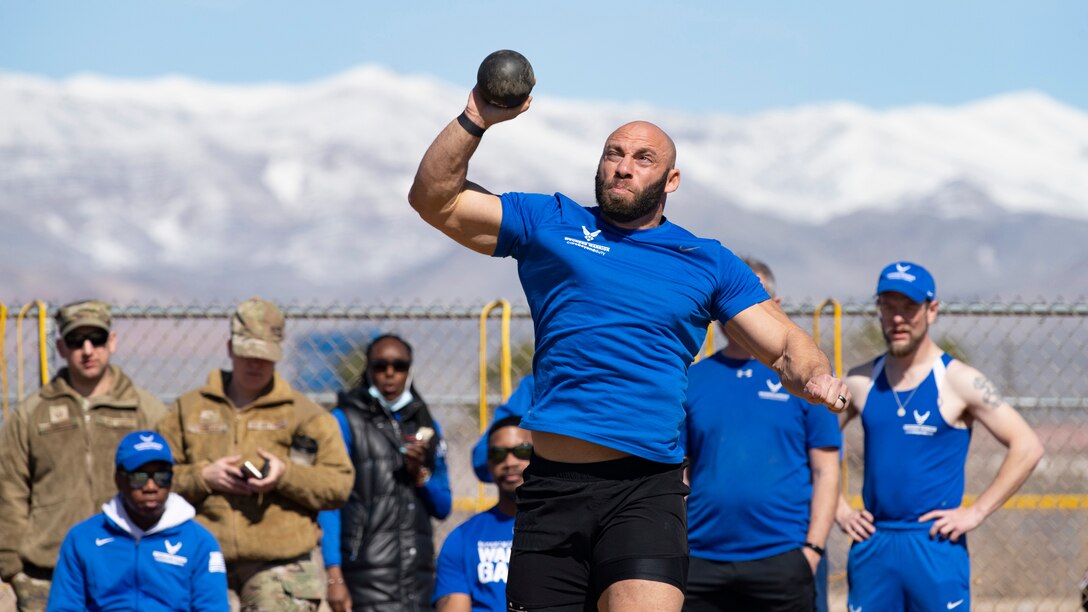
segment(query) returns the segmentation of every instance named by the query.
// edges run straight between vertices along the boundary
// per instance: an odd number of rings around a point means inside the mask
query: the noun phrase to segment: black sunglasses
[[[529,460],[533,453],[533,445],[529,443],[524,443],[511,447],[492,446],[488,447],[487,457],[490,462],[498,463],[504,461],[509,453],[513,453],[516,459],[525,460]]]
[[[90,341],[93,347],[98,348],[102,347],[108,342],[109,336],[109,332],[102,330],[82,333],[74,332],[64,336],[63,341],[68,348],[74,350],[82,348],[86,341]]]
[[[149,480],[153,480],[158,487],[163,488],[167,488],[171,486],[173,474],[173,471],[160,471],[152,472],[136,471],[134,472],[121,472],[127,477],[130,488],[135,489],[143,489],[147,484]]]
[[[382,359],[373,361],[369,364],[369,368],[373,371],[378,372],[385,372],[391,365],[395,372],[407,372],[411,365],[411,361],[398,359],[394,360],[389,360]]]

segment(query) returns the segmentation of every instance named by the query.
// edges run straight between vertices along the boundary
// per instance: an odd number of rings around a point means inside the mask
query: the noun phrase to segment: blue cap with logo
[[[162,461],[170,464],[174,462],[169,445],[161,435],[153,431],[135,431],[125,436],[119,444],[116,452],[115,461],[116,466],[127,472],[132,472],[141,466],[154,461]]]
[[[891,264],[884,268],[880,275],[876,291],[877,295],[887,292],[897,292],[902,294],[917,303],[935,299],[935,282],[932,276],[925,268],[912,262],[900,261]]]

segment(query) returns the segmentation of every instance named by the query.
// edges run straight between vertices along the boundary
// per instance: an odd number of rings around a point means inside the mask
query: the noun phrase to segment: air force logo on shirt
[[[153,558],[159,562],[177,566],[186,566],[188,559],[177,554],[182,547],[183,543],[172,544],[169,540],[165,540],[164,545],[167,551],[152,551]]]
[[[482,584],[495,583],[499,582],[507,583],[508,568],[511,552],[512,540],[504,541],[478,541],[477,546],[479,562],[477,566],[477,579]]]
[[[788,401],[791,396],[787,393],[781,391],[783,384],[780,382],[775,383],[769,379],[765,381],[768,391],[759,391],[758,395],[760,399],[779,401]]]
[[[573,245],[599,255],[605,255],[611,250],[610,247],[599,244],[593,242],[601,232],[601,230],[591,231],[583,225],[582,228],[584,240],[567,236],[563,240],[568,244]]]
[[[928,411],[921,413],[916,409],[913,411],[914,423],[907,423],[903,425],[903,430],[905,434],[910,435],[932,436],[937,431],[937,427],[925,424],[932,412]]]

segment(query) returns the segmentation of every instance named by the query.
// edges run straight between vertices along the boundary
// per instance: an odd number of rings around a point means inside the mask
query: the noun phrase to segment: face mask
[[[412,395],[410,391],[410,386],[406,384],[405,389],[400,396],[391,401],[386,399],[377,388],[376,386],[372,385],[368,388],[369,395],[375,399],[385,408],[391,412],[396,413],[410,403],[412,399]]]

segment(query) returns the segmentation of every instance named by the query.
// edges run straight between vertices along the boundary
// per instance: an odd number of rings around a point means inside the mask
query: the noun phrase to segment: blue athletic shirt
[[[874,361],[872,381],[861,416],[864,432],[865,461],[863,496],[865,508],[873,514],[877,526],[928,529],[931,523],[917,523],[921,515],[932,510],[956,508],[961,505],[964,491],[964,468],[971,436],[970,428],[955,428],[944,422],[939,409],[938,386],[953,358],[944,353],[934,361],[931,372],[915,390],[898,392],[899,402],[895,399],[884,369],[884,355]]]
[[[821,406],[812,405],[784,391],[777,373],[755,360],[729,359],[719,353],[691,366],[685,407],[687,415],[682,442],[691,461],[690,475],[691,493],[687,499],[690,554],[715,561],[746,561],[765,558],[801,547],[807,538],[812,492],[811,474],[808,453],[811,448],[841,448],[841,437],[836,416]]]
[[[514,517],[502,513],[496,506],[469,519],[450,533],[443,544],[437,563],[436,580],[432,603],[449,594],[458,593],[470,595],[473,612],[503,612],[507,611],[506,586],[514,526]]]
[[[514,257],[535,325],[536,349],[534,358],[535,398],[521,427],[575,437],[658,462],[681,463],[684,454],[677,442],[684,414],[683,405],[688,365],[704,340],[707,326],[713,320],[725,321],[768,297],[755,274],[735,255],[715,240],[700,238],[664,219],[658,227],[641,230],[620,230],[602,219],[598,208],[585,208],[563,195],[508,193],[502,195],[502,221],[494,257]]]

